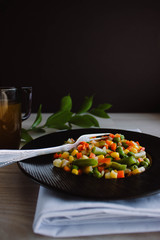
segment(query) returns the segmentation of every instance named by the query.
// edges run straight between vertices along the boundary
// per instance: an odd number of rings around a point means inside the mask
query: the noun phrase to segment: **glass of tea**
[[[32,88],[30,87],[23,87],[19,88],[13,87],[0,87],[0,149],[18,149],[20,145],[21,135],[21,125],[22,121],[26,119],[30,116],[31,112],[32,94]],[[22,103],[24,103],[25,107],[25,112],[23,116],[22,115]]]

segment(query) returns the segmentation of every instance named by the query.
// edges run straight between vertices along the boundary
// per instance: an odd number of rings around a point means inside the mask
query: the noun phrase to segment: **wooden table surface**
[[[39,189],[39,185],[23,174],[18,167],[16,163],[5,167],[0,168],[0,239],[3,240],[7,239],[18,240],[27,240],[25,239],[34,240],[39,239],[46,240],[52,238],[39,235],[33,233],[32,227],[35,211],[38,193]],[[113,113],[109,115],[112,117],[109,121],[102,119],[98,119],[101,127],[106,127],[127,129],[134,129],[139,128],[142,132],[146,133],[160,137],[160,114],[139,114]],[[70,238],[71,239],[76,239],[111,240],[131,240],[136,238],[138,240],[148,239],[156,240],[160,239],[160,232],[156,232],[152,233],[123,234],[88,237]],[[33,120],[35,116],[33,113],[32,115],[28,120],[23,123],[25,127],[29,126]],[[49,115],[44,113],[43,119],[47,118]]]

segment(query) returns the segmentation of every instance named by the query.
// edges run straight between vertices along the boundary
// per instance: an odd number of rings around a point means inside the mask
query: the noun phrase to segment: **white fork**
[[[71,150],[71,149],[76,147],[80,142],[84,141],[89,142],[92,140],[96,140],[103,139],[105,135],[106,136],[110,134],[108,133],[99,133],[95,134],[85,134],[80,136],[75,143],[71,144],[64,144],[60,146],[46,148],[36,149],[17,150],[9,150],[11,149],[0,150],[0,167],[2,167],[19,161],[34,157],[42,155],[51,154],[56,152],[67,151]],[[99,137],[97,138],[92,138],[94,137]],[[102,137],[100,137],[101,135]]]

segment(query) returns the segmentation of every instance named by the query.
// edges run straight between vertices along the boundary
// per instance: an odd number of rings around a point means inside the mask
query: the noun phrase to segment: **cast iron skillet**
[[[160,138],[151,135],[130,131],[123,130],[119,129],[104,129],[92,128],[86,129],[80,129],[63,131],[57,132],[43,136],[32,141],[24,146],[23,149],[37,148],[41,148],[55,146],[63,144],[69,138],[77,139],[80,135],[88,133],[99,133],[103,132],[120,133],[124,135],[126,139],[130,140],[139,141],[141,145],[145,147],[147,152],[152,160],[152,164],[150,168],[141,174],[122,179],[110,179],[108,180],[103,178],[99,179],[91,176],[85,175],[77,176],[70,173],[66,172],[59,168],[53,167],[53,155],[51,154],[37,157],[25,160],[18,163],[18,165],[23,172],[29,177],[41,185],[50,189],[61,191],[66,193],[88,198],[96,199],[122,199],[139,197],[147,195],[154,194],[160,192]]]

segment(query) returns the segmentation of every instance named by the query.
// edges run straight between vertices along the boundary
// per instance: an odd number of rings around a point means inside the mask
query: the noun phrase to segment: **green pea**
[[[131,171],[132,171],[138,168],[138,166],[137,165],[133,165],[130,167]]]
[[[119,138],[121,137],[114,137],[113,140],[113,142],[118,143],[119,143],[121,139]]]

